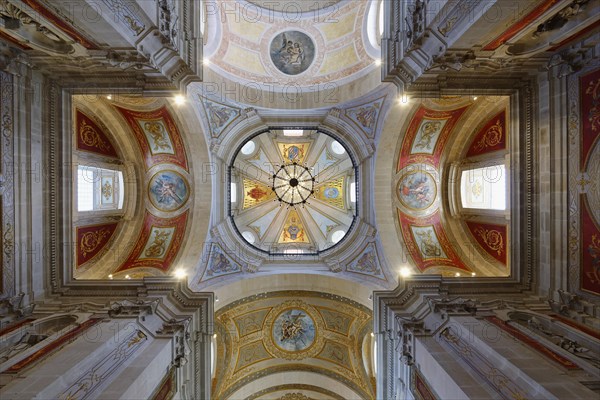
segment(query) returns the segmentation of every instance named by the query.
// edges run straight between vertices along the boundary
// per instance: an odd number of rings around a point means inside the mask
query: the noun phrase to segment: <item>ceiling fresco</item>
[[[117,99],[104,99],[91,106],[87,99],[77,99],[85,110],[76,109],[77,161],[81,165],[114,165],[123,172],[124,181],[120,182],[126,201],[125,209],[105,214],[76,213],[75,235],[77,242],[76,251],[77,274],[97,274],[96,270],[102,270],[103,276],[118,279],[126,277],[133,279],[172,273],[172,268],[181,254],[185,236],[189,229],[194,186],[185,142],[172,112],[165,103],[154,99],[128,98],[124,97]],[[115,139],[131,161],[115,160]],[[101,122],[111,115],[111,129]],[[139,172],[143,179],[130,179]],[[92,152],[101,157],[90,158]]]
[[[372,327],[371,311],[347,299],[318,292],[291,291],[287,292],[274,292],[237,301],[219,310],[216,314],[217,373],[213,379],[213,395],[215,399],[264,398],[293,398],[299,394],[308,398],[351,398],[374,399],[374,387],[365,367],[364,357],[371,354],[363,354],[363,343],[371,338]],[[303,379],[303,373],[314,377],[309,380]],[[247,390],[251,390],[253,397],[246,397]],[[281,381],[287,384],[281,387]]]
[[[405,132],[399,135],[395,173],[392,182],[392,202],[396,209],[396,227],[400,241],[405,247],[409,262],[418,273],[439,273],[449,276],[485,275],[491,272],[481,266],[493,266],[494,274],[506,274],[509,262],[508,247],[509,235],[507,214],[499,215],[480,210],[464,212],[454,204],[460,201],[457,196],[460,179],[453,176],[451,171],[485,163],[486,159],[503,161],[508,148],[507,111],[499,106],[502,102],[495,98],[449,97],[424,101],[416,105],[405,124]],[[470,187],[473,192],[478,182],[474,182]]]
[[[254,137],[244,144],[234,160],[231,170],[231,181],[239,194],[230,203],[232,221],[247,243],[270,254],[283,253],[290,250],[309,254],[326,250],[341,240],[352,225],[356,214],[356,196],[350,192],[355,179],[355,166],[345,148],[332,137],[314,130],[299,130],[295,136],[286,136],[283,130],[273,130]]]
[[[229,0],[221,2],[209,14],[207,24],[209,28],[209,42],[205,49],[208,68],[233,81],[257,85],[261,84],[280,90],[291,84],[298,87],[340,83],[356,79],[373,70],[374,62],[380,52],[367,42],[366,19],[369,2],[342,2],[336,3],[298,2],[253,2],[266,7],[262,9],[254,4]],[[227,10],[242,10],[241,16]]]

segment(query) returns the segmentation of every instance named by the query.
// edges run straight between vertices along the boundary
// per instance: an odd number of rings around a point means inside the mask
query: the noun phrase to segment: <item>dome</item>
[[[271,255],[282,254],[315,255],[336,245],[353,226],[357,215],[357,196],[350,191],[356,190],[356,164],[341,140],[321,130],[309,129],[271,129],[247,140],[236,154],[229,168],[230,181],[229,215],[237,231],[246,243],[260,252]]]

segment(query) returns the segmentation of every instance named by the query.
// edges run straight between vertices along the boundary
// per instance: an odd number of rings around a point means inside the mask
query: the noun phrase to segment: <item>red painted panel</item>
[[[553,313],[549,313],[548,315],[564,324],[572,327],[593,337],[600,340],[600,330],[594,329],[589,326],[581,324],[569,318]]]
[[[47,345],[20,361],[13,365],[4,372],[9,373],[14,373],[18,372],[24,368],[30,366],[34,363],[48,356],[61,347],[75,340],[89,328],[103,320],[100,318],[92,318],[85,321],[56,340],[51,342]]]
[[[146,211],[143,228],[137,240],[135,245],[128,258],[118,269],[117,272],[140,267],[149,267],[158,269],[164,272],[168,271],[173,261],[177,255],[182,244],[185,232],[188,215],[188,211],[179,216],[168,219],[157,217]],[[149,257],[145,254],[141,254],[151,238],[156,242],[151,236],[153,227],[158,228],[174,228],[171,238],[169,236],[168,248],[165,248],[160,257]]]
[[[141,112],[130,110],[115,106],[127,121],[133,132],[137,140],[145,160],[146,166],[149,170],[154,164],[165,163],[171,163],[180,166],[187,171],[188,167],[184,144],[176,124],[165,106],[152,111]],[[153,155],[147,138],[138,121],[139,120],[158,122],[163,122],[167,131],[168,139],[172,145],[174,155],[163,153]],[[163,131],[158,134],[165,134]]]
[[[82,110],[76,109],[76,137],[77,149],[91,152],[110,157],[118,158],[117,152],[111,141],[103,130],[90,118],[81,111]]]
[[[484,154],[505,149],[506,147],[507,132],[506,127],[506,113],[504,110],[493,117],[481,128],[472,141],[466,155],[468,157]]]
[[[1,336],[5,335],[22,327],[36,320],[34,319],[36,318],[28,318],[23,320],[15,322],[11,324],[0,330],[0,336]]]
[[[99,47],[94,43],[86,38],[80,33],[75,30],[71,25],[64,21],[64,19],[57,16],[39,3],[37,0],[22,0],[27,6],[31,7],[31,9],[50,21],[58,28],[64,32],[81,45],[88,49],[98,49]],[[25,13],[31,13],[31,10],[24,9]],[[83,12],[81,8],[79,8],[79,12]],[[93,12],[92,9],[89,10]]]
[[[91,260],[102,251],[113,235],[119,223],[114,223],[76,227],[77,253],[77,265],[78,267]]]
[[[581,201],[581,263],[580,286],[582,290],[588,291],[600,296],[600,230],[597,222],[591,214],[584,194],[581,194]]]
[[[411,256],[417,268],[422,272],[431,267],[451,267],[460,269],[468,272],[472,272],[461,260],[455,252],[452,245],[448,239],[440,219],[439,211],[426,218],[414,218],[407,215],[398,210],[399,221],[402,233],[407,250]],[[433,226],[437,242],[445,254],[438,257],[423,257],[422,252],[417,241],[413,235],[412,227],[422,227]],[[434,245],[436,244],[434,239]]]
[[[581,39],[589,34],[597,28],[600,27],[600,20],[598,20],[593,23],[585,28],[574,34],[570,36],[556,45],[548,49],[549,52],[554,51],[576,40]]]
[[[505,265],[507,264],[508,241],[507,232],[507,228],[505,225],[485,224],[468,221],[466,223],[471,233],[481,247],[493,257]]]
[[[511,336],[535,350],[551,360],[570,370],[580,369],[578,366],[566,358],[528,336],[516,328],[495,316],[489,316],[484,318],[489,322],[506,332]]]
[[[413,116],[403,140],[402,147],[397,166],[398,171],[412,163],[427,163],[439,168],[440,158],[445,146],[454,127],[467,108],[469,106],[449,111],[439,111],[433,110],[420,106]],[[424,119],[437,121],[445,123],[436,141],[432,154],[416,153],[411,154],[413,143],[416,140],[419,128]]]
[[[433,392],[425,379],[417,368],[413,368],[413,389],[416,400],[437,400],[438,398]]]
[[[530,12],[523,18],[513,24],[501,34],[489,43],[482,49],[486,51],[495,50],[507,41],[529,26],[531,23],[559,2],[561,0],[549,0],[544,2]]]
[[[585,170],[588,158],[594,147],[594,145],[600,135],[600,69],[595,71],[581,77],[580,82],[581,116],[582,123],[580,161],[581,169]]]
[[[161,385],[156,393],[152,398],[152,400],[169,400],[173,398],[176,391],[175,386],[176,385],[175,378],[175,368],[173,367],[167,374],[163,379]]]

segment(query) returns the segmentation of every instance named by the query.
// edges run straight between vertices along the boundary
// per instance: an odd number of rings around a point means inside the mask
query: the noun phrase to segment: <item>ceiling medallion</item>
[[[308,198],[314,194],[315,177],[312,174],[309,168],[296,162],[281,165],[272,177],[272,189],[281,205],[286,204],[293,207],[299,204],[307,204]]]

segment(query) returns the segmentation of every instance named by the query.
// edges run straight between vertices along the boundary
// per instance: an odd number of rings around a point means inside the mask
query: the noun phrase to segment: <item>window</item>
[[[507,189],[506,191],[507,181],[506,177],[507,171],[504,164],[498,164],[477,168],[462,170],[460,181],[462,208],[496,210],[506,210]]]
[[[337,141],[333,141],[331,144],[331,151],[337,155],[342,155],[346,152],[344,147]]]
[[[237,201],[237,187],[236,183],[231,183],[230,188],[230,198],[232,203],[238,202]]]
[[[290,136],[294,137],[303,136],[303,130],[301,129],[284,129],[283,132],[284,136]]]
[[[337,230],[332,234],[331,239],[333,243],[337,243],[345,236],[346,232],[342,230]]]
[[[242,154],[247,155],[249,155],[253,153],[256,147],[254,141],[249,141],[243,146],[241,150]]]
[[[95,167],[93,166],[79,165],[77,171],[77,211],[82,212],[101,210],[119,210],[123,209],[124,197],[122,188],[123,184],[123,175],[122,171]]]

